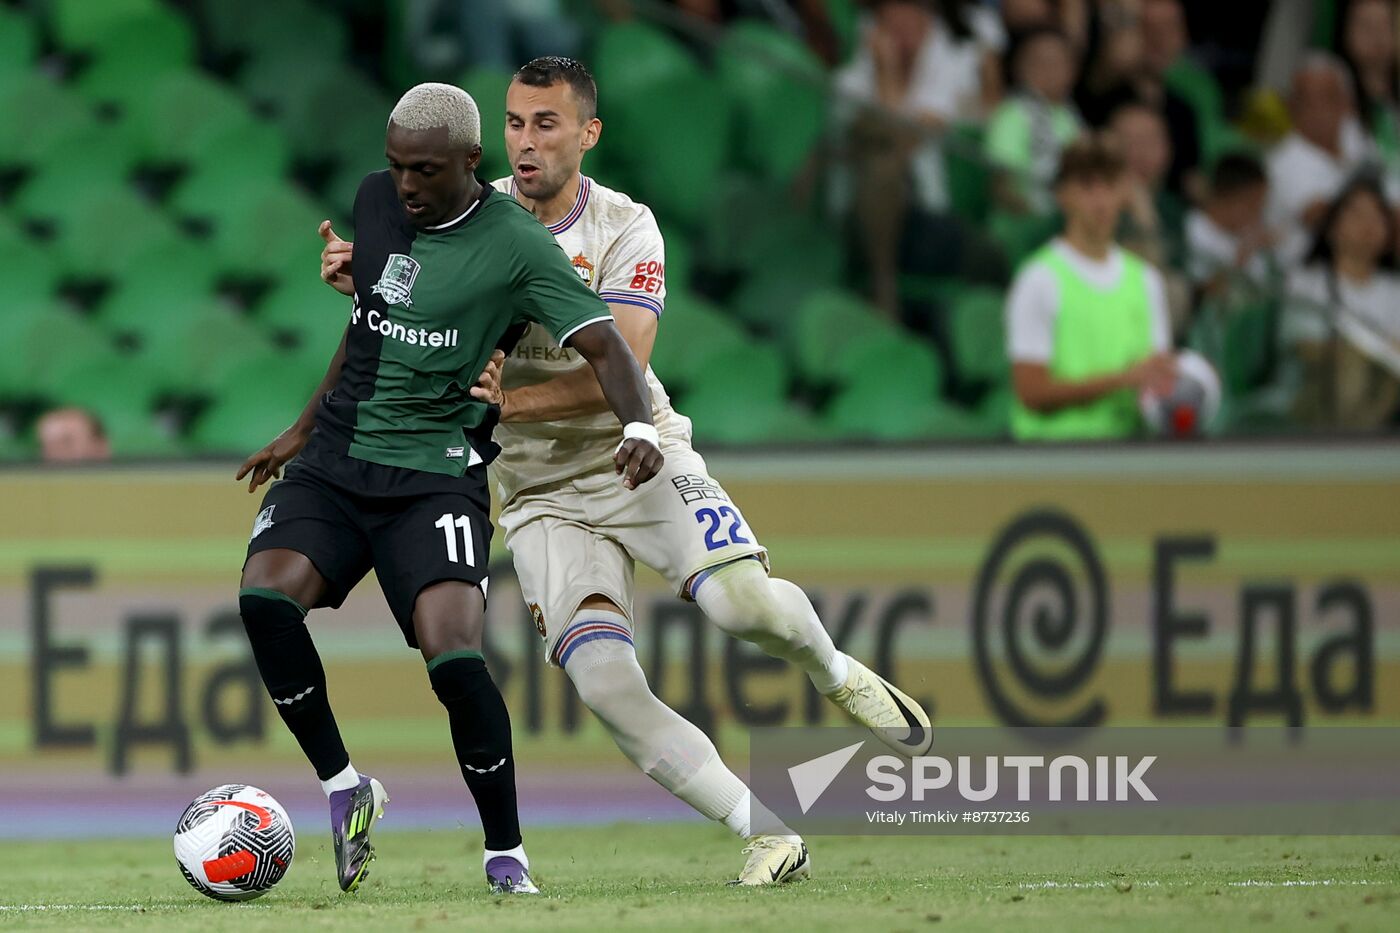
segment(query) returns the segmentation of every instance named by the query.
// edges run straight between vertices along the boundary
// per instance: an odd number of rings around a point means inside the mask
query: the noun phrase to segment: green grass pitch
[[[9,842],[0,848],[0,927],[7,930],[278,931],[493,930],[817,930],[878,931],[987,930],[1080,931],[1088,929],[1354,931],[1391,928],[1400,911],[1400,842],[1393,837],[942,837],[812,838],[814,878],[777,889],[735,890],[722,884],[742,863],[739,844],[722,830],[702,824],[533,829],[526,838],[544,897],[497,899],[485,892],[476,842],[462,831],[377,833],[379,858],[360,892],[342,896],[335,885],[328,839],[303,830],[292,870],[278,889],[250,905],[226,905],[207,900],[184,884],[165,839]]]

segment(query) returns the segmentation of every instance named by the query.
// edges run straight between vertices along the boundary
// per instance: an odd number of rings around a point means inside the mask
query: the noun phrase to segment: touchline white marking
[[[196,906],[198,902],[181,903],[115,905],[85,904],[46,904],[0,905],[0,912],[82,911],[116,911],[143,912],[172,909],[180,909]],[[260,909],[268,909],[271,905],[245,904],[239,908]]]
[[[1241,888],[1283,888],[1296,887],[1388,885],[1392,883],[1362,879],[1345,880],[1337,879],[1307,879],[1276,881],[1252,880],[1221,882],[1168,882],[1124,878],[1115,881],[1073,882],[1060,881],[1024,882],[1017,885],[1021,890],[1042,889],[1101,889],[1130,884],[1134,887],[1155,888],[1159,887],[1192,888],[1228,887]]]

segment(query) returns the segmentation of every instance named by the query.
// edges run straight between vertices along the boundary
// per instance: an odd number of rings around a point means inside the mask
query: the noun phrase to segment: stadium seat
[[[33,237],[17,229],[12,223],[0,218],[0,256],[4,257],[5,269],[23,270],[21,275],[6,275],[6,316],[16,314],[30,306],[46,307],[62,277],[62,264],[52,250],[47,248]]]
[[[741,444],[799,442],[813,439],[821,434],[821,428],[808,416],[779,398],[756,397],[747,392],[742,381],[706,386],[686,394],[680,403],[679,410],[691,419],[694,439],[702,443]]]
[[[193,28],[185,17],[161,4],[151,11],[123,18],[92,38],[86,49],[98,62],[109,60],[142,61],[152,68],[184,69],[197,66],[197,46]]]
[[[337,293],[319,278],[317,263],[308,263],[285,267],[279,284],[254,309],[256,323],[281,343],[288,337],[287,344],[312,367],[324,371],[346,328],[351,308],[351,299]]]
[[[692,373],[689,394],[714,390],[720,386],[740,386],[749,398],[756,401],[762,399],[785,400],[788,380],[788,367],[781,354],[766,342],[749,340],[729,347],[724,356],[723,365],[707,367]]]
[[[6,372],[7,393],[24,392],[51,399],[61,397],[65,375],[71,368],[90,365],[115,353],[115,346],[107,337],[76,314],[63,310],[54,310],[49,313],[28,316],[11,330],[7,351],[17,363],[0,368]]]
[[[767,337],[781,337],[792,328],[797,317],[799,307],[809,294],[822,287],[822,283],[794,270],[779,268],[768,270],[760,268],[746,277],[729,302],[730,309],[749,329]]]
[[[180,235],[174,225],[150,203],[127,188],[112,188],[86,198],[79,209],[60,218],[56,246],[64,259],[66,269],[77,279],[104,279],[119,278],[128,273],[133,258],[159,244],[166,244]]]
[[[949,323],[948,331],[956,377],[962,383],[1004,383],[1009,377],[1009,362],[1005,346],[1004,305],[1005,298],[1001,290],[979,286],[973,286],[959,290],[953,297],[948,307]]]
[[[21,11],[7,6],[0,6],[0,91],[11,84],[28,78],[31,65],[39,52],[39,37],[38,30],[32,18]]]
[[[697,58],[676,39],[656,28],[634,20],[604,25],[593,48],[592,64],[599,86],[606,91],[600,95],[600,111],[605,114],[605,120],[613,119],[621,106],[615,102],[625,100],[641,100],[649,88],[678,83],[694,86],[704,83],[704,72]]]
[[[868,367],[883,371],[907,352],[910,361],[903,385],[910,394],[931,395],[937,391],[941,373],[937,357],[914,336],[891,324],[854,294],[836,290],[822,290],[807,296],[797,309],[797,315],[785,341],[800,374],[809,385],[837,385],[856,380]]]
[[[217,388],[225,383],[226,374],[247,361],[270,357],[276,353],[271,341],[255,324],[233,311],[215,304],[201,302],[164,329],[152,332],[150,343],[141,350],[144,356],[160,369],[161,388],[189,398],[217,398]]]
[[[276,117],[278,125],[286,135],[294,153],[300,158],[334,162],[346,155],[347,144],[361,145],[366,140],[365,128],[369,126],[368,140],[374,143],[369,155],[378,156],[382,165],[383,130],[394,103],[378,85],[360,71],[348,67],[300,79],[294,89],[290,88]],[[353,106],[344,106],[339,103],[353,101]]]
[[[132,102],[127,118],[141,140],[147,161],[157,164],[188,164],[197,161],[198,155],[206,152],[211,138],[225,137],[231,132],[254,126],[256,121],[247,106],[233,89],[213,79],[194,74],[169,73],[153,81],[147,93]]]
[[[225,392],[195,421],[188,438],[191,448],[202,454],[244,457],[262,447],[294,421],[324,373],[324,368],[314,373],[299,371],[296,367],[285,365],[274,356],[229,367],[225,377],[238,387],[236,392]]]
[[[741,347],[751,339],[721,311],[681,288],[668,294],[651,362],[658,375],[668,386],[685,387],[697,382],[703,372],[728,369],[729,353]]]
[[[734,103],[739,126],[735,141],[744,164],[771,180],[785,183],[802,166],[823,134],[826,122],[826,77],[821,63],[801,40],[758,20],[743,20],[726,30],[717,51],[717,75],[723,90]]]
[[[8,87],[0,87],[0,166],[35,166],[40,154],[50,151],[56,142],[73,137],[93,126],[96,122],[94,114],[82,99],[48,78],[37,75]]]
[[[231,3],[226,0],[196,0],[197,16],[215,52],[224,58],[246,58],[258,54],[300,53],[308,57],[343,57],[350,49],[349,30],[343,17],[324,7],[302,0],[279,0],[275,2]]]
[[[938,404],[933,398],[915,398],[907,391],[897,370],[875,374],[842,390],[835,398],[828,409],[826,422],[830,430],[838,437],[854,440],[910,441],[926,438],[933,433],[932,413]]]
[[[55,39],[60,47],[73,51],[89,50],[124,22],[132,19],[176,15],[157,0],[45,0],[44,6]]]
[[[192,318],[207,318],[222,309],[215,296],[196,279],[150,275],[129,279],[107,296],[98,307],[94,324],[122,342],[140,349],[162,348],[169,342],[171,334],[182,329],[182,322]],[[168,388],[177,388],[182,377],[177,371],[164,378],[163,385]],[[164,361],[158,363],[164,369]]]
[[[676,220],[690,227],[697,226],[709,208],[716,180],[726,163],[731,129],[730,101],[713,82],[696,83],[686,79],[672,79],[644,89],[621,92],[609,89],[617,108],[611,112],[609,145],[636,181],[637,190],[629,193],[653,207],[660,216]]]
[[[317,235],[317,227],[326,217],[326,211],[300,189],[288,184],[250,190],[250,197],[219,218],[210,244],[220,269],[233,276],[276,277],[286,265],[301,256],[308,269],[318,269],[322,242]]]

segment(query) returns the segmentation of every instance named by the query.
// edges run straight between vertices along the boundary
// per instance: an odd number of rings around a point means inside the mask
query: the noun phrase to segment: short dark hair
[[[580,117],[585,121],[593,119],[597,111],[597,88],[593,77],[585,65],[575,59],[559,56],[547,56],[534,59],[523,66],[513,75],[513,79],[531,87],[550,87],[562,82],[570,86],[579,105]]]
[[[1070,181],[1081,182],[1099,179],[1114,180],[1122,177],[1126,171],[1126,161],[1116,137],[1104,130],[1085,133],[1065,147],[1061,154],[1055,181],[1056,188]]]
[[[1212,194],[1218,196],[1227,196],[1241,193],[1249,189],[1268,185],[1267,173],[1261,161],[1253,155],[1245,152],[1232,152],[1221,156],[1216,162],[1212,171],[1210,185]]]

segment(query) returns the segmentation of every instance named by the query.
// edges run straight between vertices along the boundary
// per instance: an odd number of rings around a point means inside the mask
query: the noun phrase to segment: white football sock
[[[749,792],[743,783],[723,762],[709,737],[652,694],[631,643],[619,637],[598,639],[580,644],[569,654],[565,668],[585,705],[597,716],[626,756],[657,783],[710,819],[724,822]],[[627,626],[626,618],[616,613],[584,610],[575,617],[577,621],[608,621]]]
[[[345,769],[328,779],[319,782],[328,799],[333,792],[351,790],[358,786],[360,780],[360,776],[354,767],[352,763],[348,763]]]
[[[508,857],[513,858],[519,862],[528,872],[529,868],[529,861],[527,857],[522,842],[522,844],[509,850],[498,851],[486,849],[483,856],[483,871],[491,859],[499,857]]]
[[[720,567],[712,571],[694,593],[695,601],[710,619],[728,634],[753,643],[770,655],[788,660],[802,668],[820,693],[829,694],[844,684],[848,671],[847,659],[835,647],[805,592],[789,581],[770,578],[759,560],[743,559]]]

